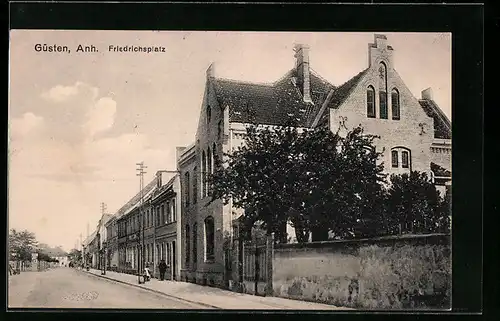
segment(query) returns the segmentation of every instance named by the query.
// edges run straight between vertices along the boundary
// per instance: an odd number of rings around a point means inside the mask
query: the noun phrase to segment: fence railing
[[[241,291],[246,292],[247,289],[252,293],[256,295],[267,295],[272,294],[272,270],[273,240],[271,236],[263,238],[255,238],[252,240],[236,240],[233,244],[233,248],[231,252],[235,254],[234,258],[237,262],[236,266],[237,268],[233,276],[241,286]],[[248,288],[253,282],[252,290]],[[264,288],[263,291],[258,289]]]

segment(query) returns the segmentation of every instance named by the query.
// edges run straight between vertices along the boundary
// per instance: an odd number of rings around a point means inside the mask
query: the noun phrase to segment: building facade
[[[160,171],[157,175],[158,185],[151,196],[150,205],[149,220],[152,232],[149,239],[146,250],[150,257],[154,270],[155,277],[159,277],[158,263],[163,259],[167,266],[165,278],[171,280],[176,280],[180,279],[180,270],[181,272],[179,246],[180,234],[178,231],[180,223],[179,208],[181,194],[180,189],[179,175],[175,175],[167,181],[169,173]]]
[[[199,283],[223,285],[227,276],[223,247],[224,240],[233,234],[233,222],[244,212],[230,204],[225,205],[220,201],[210,202],[210,189],[206,176],[214,171],[216,161],[242,144],[248,123],[256,123],[262,126],[282,126],[291,118],[295,118],[300,128],[328,127],[332,131],[344,134],[355,126],[361,125],[366,133],[381,136],[380,140],[376,141],[377,150],[384,151],[382,161],[388,174],[401,174],[416,170],[428,173],[442,193],[451,185],[451,123],[433,100],[431,88],[424,90],[420,99],[415,98],[397,72],[393,60],[394,49],[389,45],[384,35],[375,35],[373,44],[368,44],[368,67],[337,88],[310,69],[309,48],[303,45],[294,46],[296,65],[276,82],[269,84],[260,84],[217,78],[213,64],[207,69],[205,87],[195,140],[192,146],[178,150],[178,167],[181,181],[182,219],[182,279]],[[290,226],[286,229],[289,234],[294,234]]]
[[[178,225],[180,212],[179,207],[181,194],[179,190],[180,188],[179,176],[176,171],[158,171],[155,178],[142,190],[142,203],[140,192],[135,196],[115,214],[114,218],[108,226],[108,230],[115,228],[116,232],[115,240],[117,251],[116,259],[118,271],[130,273],[135,273],[147,265],[153,272],[153,277],[159,277],[158,263],[163,259],[168,266],[165,278],[174,280],[179,279],[181,267],[179,263],[181,253],[178,249],[180,237]]]
[[[105,223],[105,227],[107,231],[106,236],[106,269],[117,270],[118,268],[118,233],[116,221],[116,216],[114,215]]]

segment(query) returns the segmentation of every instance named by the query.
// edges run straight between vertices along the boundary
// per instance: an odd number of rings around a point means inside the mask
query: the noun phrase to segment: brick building
[[[295,118],[301,128],[313,128],[326,125],[333,131],[344,133],[360,123],[367,133],[382,136],[377,142],[376,148],[384,151],[383,160],[387,173],[401,174],[414,170],[428,172],[443,193],[446,185],[451,185],[451,123],[433,100],[431,88],[424,90],[420,99],[414,97],[397,72],[393,62],[394,49],[389,45],[384,35],[375,35],[374,43],[368,45],[368,67],[338,87],[328,82],[310,68],[309,47],[301,45],[295,46],[296,65],[288,72],[273,84],[260,84],[217,78],[213,64],[206,71],[206,83],[196,135],[192,146],[178,150],[178,167],[181,179],[182,203],[182,279],[193,280],[199,283],[223,284],[225,277],[223,245],[224,236],[233,233],[232,222],[242,214],[241,210],[217,201],[210,203],[209,190],[205,174],[214,171],[214,158],[241,145],[244,138],[246,124],[253,122],[263,125],[283,125],[291,117]]]

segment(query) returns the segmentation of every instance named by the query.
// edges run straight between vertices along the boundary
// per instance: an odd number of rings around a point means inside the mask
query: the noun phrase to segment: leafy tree
[[[212,200],[221,199],[226,203],[232,198],[233,205],[245,209],[246,224],[249,226],[258,221],[262,222],[262,226],[269,233],[275,232],[278,239],[284,239],[283,227],[288,219],[287,214],[291,207],[291,198],[289,185],[291,181],[287,174],[294,172],[294,163],[292,162],[299,134],[295,126],[288,126],[280,127],[277,131],[252,125],[247,128],[247,133],[244,144],[230,154],[225,154],[228,158],[223,163],[220,159],[215,160],[216,164],[216,171],[209,177],[212,187]]]
[[[77,249],[73,249],[69,252],[68,256],[69,260],[74,262],[78,262],[81,261],[82,257],[81,251]]]
[[[391,175],[391,185],[388,191],[387,202],[391,216],[391,230],[399,229],[403,232],[421,233],[436,232],[442,231],[443,226],[449,226],[449,208],[445,212],[446,202],[440,196],[434,185],[425,173],[413,171],[409,174],[397,175]]]
[[[11,229],[9,235],[9,249],[10,259],[16,261],[23,263],[32,260],[32,254],[35,250],[37,245],[35,234],[26,230],[20,232],[15,229]]]
[[[385,222],[377,217],[383,213],[380,207],[383,202],[374,200],[384,193],[381,183],[386,179],[383,173],[383,164],[375,164],[381,153],[376,152],[373,143],[377,136],[365,135],[360,127],[356,128],[344,137],[327,129],[307,130],[300,132],[294,124],[289,123],[285,126],[269,129],[254,125],[247,127],[247,133],[243,146],[228,154],[224,162],[217,161],[218,166],[214,174],[210,177],[212,185],[212,200],[221,199],[226,203],[232,198],[234,206],[245,209],[245,220],[250,225],[259,220],[268,233],[275,232],[279,238],[283,238],[283,227],[289,219],[295,228],[299,242],[307,242],[311,231],[327,237],[328,231],[332,231],[340,237],[353,237],[368,232],[375,222]],[[355,228],[357,224],[364,228]]]

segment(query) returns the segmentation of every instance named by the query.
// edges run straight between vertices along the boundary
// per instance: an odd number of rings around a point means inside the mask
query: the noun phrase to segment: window
[[[185,227],[185,254],[185,259],[186,265],[189,264],[190,260],[190,241],[191,243],[190,236],[190,228],[188,224]]]
[[[391,93],[391,101],[392,115],[392,119],[395,120],[399,120],[400,118],[400,105],[399,94],[398,90],[394,88]]]
[[[211,106],[209,105],[207,105],[206,114],[207,120],[207,124],[209,124],[211,120]]]
[[[212,150],[212,160],[213,164],[211,173],[212,172],[213,173],[215,171],[217,155],[216,149],[216,145],[217,144],[213,143]]]
[[[166,205],[166,218],[165,223],[167,224],[172,222],[171,217],[171,215],[170,202],[167,202]]]
[[[409,168],[409,155],[408,151],[402,151],[402,167],[405,168]]]
[[[214,244],[215,240],[214,229],[214,222],[213,217],[210,216],[205,219],[205,260],[209,261],[214,259]]]
[[[371,118],[375,118],[376,117],[375,100],[375,91],[373,87],[371,86],[369,86],[367,90],[367,116]]]
[[[380,91],[380,118],[382,119],[386,119],[388,118],[387,101],[387,93],[384,91]]]
[[[197,261],[197,224],[196,222],[193,226],[193,264],[196,265]]]
[[[160,226],[161,225],[160,206],[157,206],[156,209],[156,218],[157,226]]]
[[[206,163],[206,156],[205,151],[202,152],[201,175],[201,197],[204,197],[205,195],[205,181]]]
[[[209,174],[212,173],[212,155],[210,147],[208,147],[207,158],[208,166],[207,171]]]
[[[408,148],[404,147],[395,147],[391,149],[392,163],[392,167],[399,167],[399,160],[401,163],[401,167],[404,168],[411,168],[411,152]],[[398,158],[399,154],[401,154],[401,158],[400,159]]]
[[[172,209],[172,222],[176,222],[176,213],[177,215],[176,208],[176,204],[175,199],[172,199],[171,203]]]
[[[198,194],[197,175],[198,175],[197,171],[197,167],[194,167],[193,172],[193,204],[196,204],[197,202]]]
[[[211,172],[212,167],[212,163],[211,159],[212,155],[209,147],[207,151],[206,157],[207,161],[207,166],[205,174],[205,179],[204,177],[205,185],[204,189],[205,191],[205,196],[208,196],[209,190],[209,185],[208,174],[212,173]]]
[[[222,136],[223,126],[223,120],[221,119],[218,124],[218,139],[220,140]]]
[[[162,225],[164,224],[166,220],[165,219],[165,213],[164,204],[162,204],[161,207],[161,219],[160,224]]]
[[[191,173],[187,172],[185,174],[185,203],[186,207],[190,205],[190,174]]]
[[[166,243],[166,251],[165,255],[166,259],[168,265],[170,265],[171,261],[171,245],[170,243]]]
[[[391,153],[392,163],[392,167],[397,168],[399,166],[398,161],[398,151],[393,150]]]

